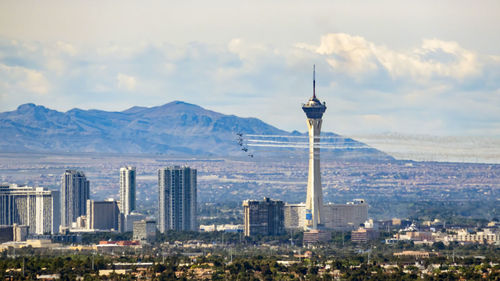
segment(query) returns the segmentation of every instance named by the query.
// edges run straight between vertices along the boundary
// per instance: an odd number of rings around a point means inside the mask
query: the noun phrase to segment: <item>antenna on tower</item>
[[[313,66],[313,96],[314,100],[316,98],[315,91],[315,63]]]

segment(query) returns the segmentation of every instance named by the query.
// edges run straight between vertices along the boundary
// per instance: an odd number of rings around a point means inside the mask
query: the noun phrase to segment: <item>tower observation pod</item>
[[[309,137],[309,164],[307,190],[306,207],[305,230],[317,230],[322,228],[322,218],[323,200],[320,167],[320,136],[322,121],[322,116],[326,109],[326,104],[319,101],[316,96],[315,91],[315,66],[313,66],[313,96],[309,99],[307,103],[303,104],[302,108],[307,117],[307,122]]]

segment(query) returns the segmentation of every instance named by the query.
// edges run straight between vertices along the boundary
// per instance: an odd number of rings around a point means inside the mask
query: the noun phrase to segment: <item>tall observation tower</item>
[[[322,122],[322,116],[326,109],[326,104],[319,101],[315,94],[315,66],[313,66],[313,96],[309,99],[307,103],[303,104],[302,108],[307,117],[307,123],[309,134],[309,165],[307,191],[306,204],[306,221],[305,226],[306,230],[319,230],[322,226],[322,218],[323,200],[320,167],[320,134]]]

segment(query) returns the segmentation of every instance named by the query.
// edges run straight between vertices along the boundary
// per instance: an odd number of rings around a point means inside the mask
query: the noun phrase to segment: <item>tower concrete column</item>
[[[308,179],[306,203],[306,227],[312,229],[317,229],[322,223],[322,213],[323,201],[320,168],[320,150],[319,146],[320,142],[320,134],[322,122],[322,119],[309,119],[308,117],[307,122],[309,134],[309,164]]]

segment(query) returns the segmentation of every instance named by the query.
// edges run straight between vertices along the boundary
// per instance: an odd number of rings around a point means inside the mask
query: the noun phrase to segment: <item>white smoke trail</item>
[[[297,144],[292,144],[294,143],[288,144],[281,144],[261,143],[251,143],[247,146],[254,147],[266,147],[287,148],[305,148],[303,149],[309,148],[309,145]],[[327,149],[369,149],[369,147],[365,146],[344,146],[324,145],[314,145],[314,148]]]
[[[282,141],[266,140],[262,140],[251,139],[247,140],[250,143],[269,143],[284,144],[288,144],[292,143],[297,144],[302,144],[307,145],[310,143],[308,142],[300,142]]]
[[[384,152],[398,159],[406,160],[427,161],[463,162],[486,163],[500,163],[500,137],[464,137],[412,135],[394,134],[381,134],[377,135],[360,135],[338,136],[322,136],[317,138],[324,140],[344,140],[337,143],[321,142],[318,148],[325,149],[361,149],[374,148]],[[248,134],[250,135],[244,135],[252,138],[246,141],[249,146],[285,147],[294,148],[308,148],[308,141],[295,141],[292,139],[308,139],[308,136],[266,135]],[[367,146],[362,145],[350,146],[342,144],[352,142],[349,139],[355,140],[366,144]]]
[[[304,136],[284,135],[262,135],[248,134],[243,136],[246,136],[244,137],[263,138],[286,138],[284,139],[297,138],[307,139],[310,137],[306,135]],[[348,137],[336,136],[318,136],[314,138],[321,139],[340,139],[342,140],[347,138]]]
[[[269,138],[306,138],[309,136],[303,136],[285,135],[264,135],[250,134],[246,134],[243,136],[252,137]]]

